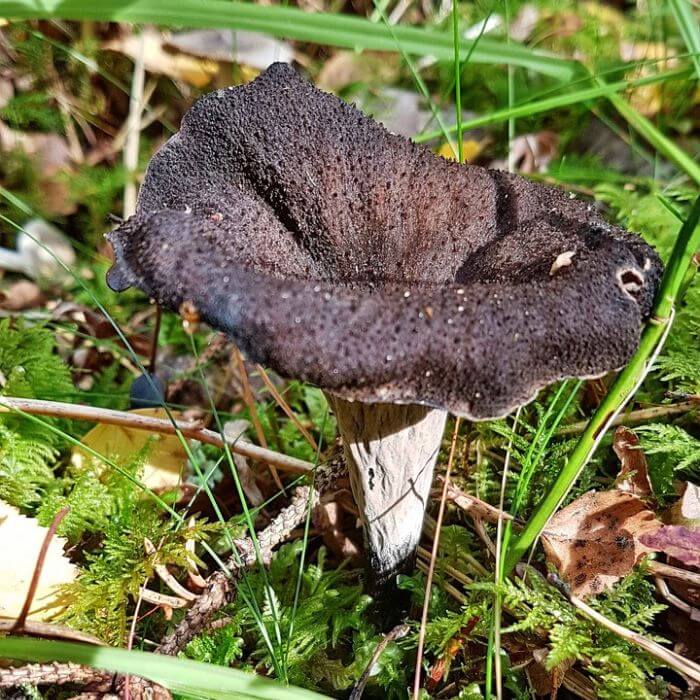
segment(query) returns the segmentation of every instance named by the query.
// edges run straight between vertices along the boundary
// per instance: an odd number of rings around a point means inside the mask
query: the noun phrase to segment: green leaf
[[[700,28],[697,17],[693,15],[693,8],[690,0],[670,0],[669,4],[673,13],[684,41],[689,51],[699,79],[700,77]]]
[[[304,689],[287,687],[260,676],[229,668],[139,651],[93,646],[82,644],[15,637],[0,638],[0,657],[33,662],[73,662],[112,672],[137,675],[160,684],[172,691],[200,698],[212,698],[224,700],[240,700],[244,698],[267,700],[319,700],[325,696]]]

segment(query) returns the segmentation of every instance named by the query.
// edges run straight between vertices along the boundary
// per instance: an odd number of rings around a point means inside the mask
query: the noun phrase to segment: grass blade
[[[669,4],[684,41],[689,51],[699,79],[700,79],[700,27],[697,16],[693,16],[693,9],[690,0],[670,0]]]
[[[608,100],[623,118],[664,157],[671,161],[687,174],[696,184],[700,185],[700,165],[690,156],[654,126],[652,122],[637,111],[620,94],[612,93],[608,95]],[[600,78],[595,79],[601,86],[605,85],[604,81]]]
[[[155,682],[175,692],[201,698],[214,698],[222,700],[236,700],[246,698],[265,700],[319,700],[326,697],[311,691],[294,687],[287,687],[263,677],[235,669],[151,653],[82,644],[10,636],[0,639],[0,657],[33,662],[73,662],[116,673],[137,675]]]
[[[631,87],[639,87],[669,80],[688,78],[689,72],[687,68],[666,71],[632,80],[623,80],[591,87],[587,87],[564,94],[541,98],[494,111],[462,122],[462,129],[467,130],[502,122],[512,118],[527,117],[603,97],[608,97],[613,94],[627,89]],[[432,140],[441,136],[442,131],[433,131],[422,134],[414,139],[418,143]],[[456,132],[457,124],[446,127],[448,132]]]
[[[180,0],[176,3],[171,0],[27,0],[7,0],[2,7],[2,16],[14,19],[51,19],[113,21],[207,28],[225,28],[260,32],[273,36],[345,48],[396,52],[395,39],[385,26],[360,17],[323,12],[306,12],[295,7],[265,6],[233,0]],[[577,63],[519,45],[511,45],[489,38],[481,38],[470,59],[475,63],[510,64],[532,70],[563,81],[570,80],[577,70]],[[454,57],[451,32],[433,31],[417,27],[397,26],[392,28],[404,51],[410,55],[432,56],[441,61],[452,61]],[[463,60],[475,42],[462,38],[460,52]]]

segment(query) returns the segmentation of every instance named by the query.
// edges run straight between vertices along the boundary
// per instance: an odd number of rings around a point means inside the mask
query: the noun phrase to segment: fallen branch
[[[700,410],[700,399],[696,398],[678,403],[649,407],[628,412],[618,416],[611,422],[611,427],[626,424],[644,422],[664,417],[679,415],[695,410]],[[588,425],[588,421],[580,421],[563,427],[557,430],[555,434],[559,436],[578,434],[584,431]]]
[[[113,675],[109,673],[90,667],[72,663],[46,663],[44,664],[28,664],[23,666],[4,668],[0,671],[0,688],[10,688],[28,684],[35,686],[44,685],[57,685],[74,684],[91,686],[96,685],[102,687],[106,684],[111,685]]]
[[[700,665],[653,641],[636,632],[632,631],[609,619],[570,592],[567,586],[556,577],[551,574],[548,579],[569,601],[572,605],[587,617],[630,643],[639,647],[665,664],[696,682],[700,683]]]
[[[654,560],[648,560],[646,566],[649,571],[658,577],[668,578],[684,582],[694,586],[700,586],[700,574],[695,572],[673,566]]]
[[[304,521],[309,507],[313,508],[318,504],[320,495],[345,473],[345,465],[341,459],[336,459],[317,469],[314,486],[300,486],[296,488],[288,506],[283,509],[264,530],[257,535],[258,551],[251,537],[233,541],[238,551],[227,562],[228,573],[221,571],[214,572],[207,580],[207,587],[194,602],[181,622],[163,640],[156,652],[167,655],[176,655],[188,644],[191,639],[206,628],[215,614],[235,599],[238,581],[246,569],[256,563],[259,554],[263,564],[268,564],[274,547],[287,539],[292,531]]]
[[[0,688],[11,688],[29,684],[33,686],[58,685],[80,685],[100,696],[110,692],[121,697],[126,677],[103,671],[87,666],[71,663],[54,663],[28,664],[23,666],[0,669]],[[172,700],[171,694],[163,687],[142,678],[130,676],[130,695],[133,700]]]
[[[476,517],[480,519],[494,524],[498,523],[500,516],[505,520],[513,520],[513,516],[506,512],[474,496],[467,494],[458,487],[451,484],[447,490],[447,499],[451,501],[471,517]],[[441,482],[444,477],[437,477]],[[517,520],[516,523],[522,522]]]
[[[68,403],[2,396],[0,400],[0,413],[9,411],[115,425],[136,429],[173,435],[180,433],[185,437],[218,447],[223,449],[226,443],[221,434],[203,427],[196,423],[157,418],[136,413]],[[239,438],[228,443],[231,451],[256,460],[267,462],[282,470],[294,473],[310,473],[315,468],[312,463],[282,454],[253,444]]]
[[[104,645],[103,641],[94,636],[62,625],[34,620],[29,619],[24,621],[22,628],[22,634],[39,638],[74,641],[89,644],[100,645]],[[2,619],[0,622],[0,634],[10,634],[16,625],[16,619]]]

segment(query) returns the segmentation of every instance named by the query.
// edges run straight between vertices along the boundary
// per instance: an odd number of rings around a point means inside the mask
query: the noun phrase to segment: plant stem
[[[672,404],[666,404],[639,409],[619,416],[612,422],[611,426],[624,425],[680,415],[694,411],[700,410],[700,401],[697,399],[691,399],[683,402]],[[588,421],[581,421],[564,426],[556,431],[556,436],[574,435],[582,432],[588,426]]]
[[[616,415],[632,397],[634,392],[649,370],[648,361],[667,332],[682,283],[694,253],[700,246],[700,196],[695,201],[686,220],[679,233],[659,289],[655,306],[651,318],[642,334],[639,347],[631,361],[619,374],[606,396],[592,417],[562,471],[543,500],[533,514],[518,538],[509,549],[505,562],[504,573],[507,575],[536,540],[569,491],[576,479],[591,457],[602,437]]]
[[[0,396],[0,412],[11,411],[33,415],[41,415],[115,425],[141,430],[170,434],[180,433],[185,437],[222,448],[227,444],[220,433],[202,427],[194,423],[154,417],[135,413],[69,403]],[[232,451],[252,459],[265,461],[281,469],[295,473],[311,473],[315,467],[312,463],[269,450],[237,438],[229,446]]]
[[[457,0],[452,0],[452,13],[453,33],[454,55],[455,89],[455,105],[457,125],[457,157],[459,163],[463,163],[464,159],[463,154],[463,139],[462,118],[461,95],[461,74],[460,51],[459,22],[459,8]]]

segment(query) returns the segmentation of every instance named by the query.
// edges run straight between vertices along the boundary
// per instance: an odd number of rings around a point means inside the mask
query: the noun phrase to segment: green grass
[[[360,17],[322,12],[305,12],[296,8],[281,6],[264,6],[232,0],[123,0],[7,0],[2,3],[2,16],[15,19],[55,19],[109,21],[237,29],[264,33],[272,36],[358,50],[396,51],[395,39],[385,26]],[[470,59],[475,63],[506,63],[526,68],[563,81],[570,79],[576,70],[576,63],[540,51],[487,38],[482,38]],[[409,55],[432,56],[441,61],[453,61],[453,41],[450,33],[397,25],[393,30],[404,51]],[[463,39],[460,43],[460,54],[464,59],[475,42]]]
[[[263,700],[319,700],[326,696],[304,689],[284,686],[260,676],[235,669],[134,650],[119,649],[58,641],[52,641],[10,636],[0,639],[0,657],[10,659],[41,663],[54,662],[73,662],[116,673],[136,675],[155,682],[174,692],[198,698],[211,698],[215,700],[236,700],[244,698]]]

